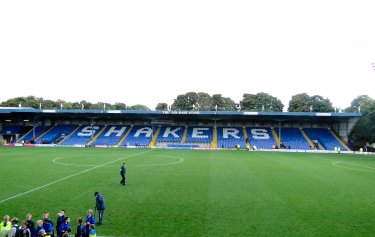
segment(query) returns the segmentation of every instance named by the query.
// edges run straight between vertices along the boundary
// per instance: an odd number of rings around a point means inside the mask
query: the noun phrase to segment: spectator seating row
[[[101,129],[104,131],[93,141],[92,145],[97,146],[114,146],[121,142],[120,146],[148,146],[156,132],[156,127],[141,125],[130,126],[118,125],[107,125],[104,129],[104,126],[98,125],[93,126],[89,125],[82,125],[77,129],[77,125],[57,125],[43,134],[49,127],[41,126],[36,126],[35,131],[31,131],[31,127],[27,127],[7,125],[3,127],[1,134],[16,134],[27,129],[30,131],[22,140],[26,142],[30,141],[34,136],[37,137],[36,143],[46,142],[47,143],[53,143],[62,136],[71,134],[76,128],[77,130],[60,144],[66,145],[84,145],[90,142]],[[246,147],[247,141],[252,146],[258,149],[270,149],[278,145],[273,135],[270,127],[246,127],[248,138],[246,138],[242,127],[217,127],[217,143],[219,148],[235,148],[238,144],[242,148]],[[173,147],[209,147],[212,141],[214,128],[209,126],[191,126],[187,128],[186,138],[183,143],[184,132],[186,128],[183,126],[161,126],[156,141],[164,146]],[[277,135],[281,134],[281,140],[285,148],[305,150],[311,147],[299,128],[281,128],[280,133],[278,128],[274,128]],[[327,150],[332,150],[336,147],[340,147],[344,152],[345,147],[335,138],[327,128],[303,128],[304,131],[311,140],[317,140]],[[124,139],[126,132],[130,133]]]
[[[88,143],[94,137],[96,133],[102,129],[104,127],[101,125],[93,125],[95,126],[87,125],[82,125],[70,136],[61,143],[63,145],[84,145]]]
[[[243,129],[244,128],[238,127],[218,127],[217,132],[218,130],[218,147],[221,148],[237,148],[238,144],[241,148],[246,148],[246,140],[244,136]]]
[[[129,126],[110,125],[112,126],[107,126],[105,129],[99,136],[92,144],[94,146],[114,146],[118,144],[123,136],[125,135],[129,128]]]
[[[276,133],[279,135],[279,140],[280,138],[282,148],[294,149],[303,150],[307,150],[311,149],[310,145],[306,139],[303,135],[299,128],[281,128],[281,133],[279,129],[280,128],[275,128]]]
[[[304,130],[308,137],[312,140],[316,140],[327,150],[334,150],[335,147],[340,147],[340,148],[342,151],[346,151],[346,149],[331,133],[328,129],[324,128],[304,128]]]
[[[36,139],[42,134],[50,128],[51,127],[43,126],[36,126],[36,127],[31,129],[31,130],[21,139],[27,143],[32,142],[33,138],[35,143],[35,139]]]
[[[55,126],[47,132],[35,140],[35,143],[46,143],[50,144],[55,142],[58,138],[65,135],[69,135],[70,133],[74,131],[75,127],[76,128],[78,127],[75,125],[64,125],[60,124]]]
[[[248,134],[250,144],[252,147],[256,147],[258,149],[271,149],[271,148],[276,146],[277,144],[272,133],[271,128],[267,127],[247,127],[246,130]]]

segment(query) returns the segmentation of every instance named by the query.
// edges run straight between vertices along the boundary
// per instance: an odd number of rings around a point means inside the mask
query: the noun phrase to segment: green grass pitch
[[[31,211],[34,221],[41,219],[43,211],[50,211],[52,221],[56,221],[58,211],[64,208],[71,219],[75,233],[76,219],[80,216],[85,217],[87,209],[94,208],[94,191],[101,191],[105,196],[107,207],[104,217],[104,225],[97,227],[97,236],[277,236],[373,236],[375,232],[375,157],[338,154],[325,154],[225,151],[162,150],[142,149],[57,148],[0,147],[0,217],[6,214],[22,218]],[[120,185],[119,169],[122,162],[127,162],[127,186]]]

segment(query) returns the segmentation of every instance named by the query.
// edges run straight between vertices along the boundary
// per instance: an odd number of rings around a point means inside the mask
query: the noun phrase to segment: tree
[[[117,102],[113,105],[113,109],[118,110],[126,110],[127,109],[127,105],[124,103]]]
[[[325,100],[322,96],[316,95],[315,95],[310,98],[312,111],[317,112],[333,112],[334,110],[334,109],[331,102],[328,98],[326,99]]]
[[[309,112],[310,110],[311,102],[310,97],[309,95],[305,93],[300,93],[302,94],[298,94],[291,97],[293,98],[289,101],[289,106],[288,111],[291,112]]]
[[[262,92],[260,93],[255,94],[257,95],[249,94],[244,93],[243,98],[240,102],[241,108],[241,109],[247,111],[273,111],[280,112],[282,111],[284,106],[281,101],[277,98],[272,96],[267,93]]]
[[[232,111],[236,110],[236,106],[234,101],[232,99],[224,97],[220,94],[215,94],[211,97],[208,93],[202,92],[197,93],[193,92],[189,92],[184,94],[177,96],[172,105],[172,110],[182,110],[189,111],[193,109],[203,111],[214,111],[217,104],[217,110],[222,111],[226,110],[228,111]]]
[[[212,104],[212,100],[211,96],[208,93],[200,92],[196,94],[198,95],[197,101],[195,105],[195,108],[198,110],[205,111],[209,111],[211,108]]]
[[[183,95],[178,95],[173,104],[172,105],[172,110],[183,110],[188,111],[193,110],[194,107],[198,107],[198,99],[199,97],[197,93],[193,92],[189,92]]]
[[[216,107],[218,111],[235,111],[236,109],[236,105],[234,101],[228,97],[224,97],[220,94],[214,94],[212,97],[211,111],[212,110],[216,110]]]
[[[26,107],[39,108],[39,103],[43,101],[43,99],[41,98],[37,98],[33,96],[28,96],[26,97],[20,97],[12,98],[6,101],[1,103],[0,105],[6,107],[19,107],[20,104],[22,107]]]
[[[375,101],[370,97],[366,95],[362,95],[355,98],[352,102],[350,107],[349,107],[344,111],[349,112],[358,112],[359,110],[362,112],[363,116],[358,122],[353,130],[352,136],[356,137],[356,139],[365,141],[371,143],[375,143]]]
[[[156,110],[163,111],[167,111],[168,109],[168,104],[166,103],[158,103],[155,109]]]
[[[151,109],[146,106],[147,105],[135,104],[137,105],[130,106],[129,109],[132,110],[149,110]]]
[[[360,111],[364,113],[367,113],[373,102],[373,100],[370,96],[366,95],[361,95],[357,97],[351,102],[351,106],[345,109],[346,112],[358,112]]]

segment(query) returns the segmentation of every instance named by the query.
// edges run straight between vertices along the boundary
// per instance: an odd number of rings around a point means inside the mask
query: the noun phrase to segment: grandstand
[[[132,126],[129,133],[126,137],[122,145],[127,147],[129,146],[144,147],[148,146],[154,134],[154,131],[152,126],[148,126],[136,125],[137,126]]]
[[[93,146],[113,146],[117,145],[125,134],[128,129],[128,126],[110,125],[111,126],[106,126],[105,130],[95,139],[93,141],[91,144]]]
[[[279,133],[280,144],[281,148],[295,149],[302,150],[307,150],[312,149],[310,145],[306,139],[301,132],[299,128],[285,128],[279,129],[281,128],[276,128],[275,130],[278,135]]]
[[[275,139],[274,135],[272,133],[271,128],[267,127],[249,127],[248,129],[247,127],[247,132],[249,135],[249,141],[252,147],[256,147],[258,149],[270,149],[275,148],[278,144]]]
[[[23,141],[28,142],[33,141],[37,144],[53,144],[65,146],[93,146],[138,147],[193,148],[228,149],[237,147],[241,148],[272,149],[279,148],[295,150],[332,150],[336,147],[340,147],[342,151],[349,150],[347,143],[352,129],[362,115],[357,113],[309,113],[269,112],[181,111],[126,111],[84,110],[50,110],[46,111],[29,108],[21,111],[17,109],[1,109],[0,114],[0,139],[4,139],[10,144]]]
[[[67,135],[71,133],[77,126],[73,125],[57,125],[53,127],[45,133],[37,138],[35,141],[35,143],[39,143],[50,144],[55,143],[58,139],[63,138]]]
[[[182,144],[182,140],[185,128],[186,127],[180,126],[161,126],[160,131],[157,137],[156,141],[157,141],[156,145],[162,147],[178,147]]]
[[[326,128],[305,128],[304,130],[310,139],[314,141],[320,145],[326,150],[334,150],[335,147],[340,147],[341,151],[345,151],[348,149],[338,140],[337,140],[330,130]]]
[[[90,142],[93,138],[95,134],[103,128],[103,126],[99,125],[91,126],[93,125],[82,125],[70,136],[65,139],[60,143],[63,145],[85,145]]]
[[[244,136],[243,129],[240,127],[219,127],[218,130],[218,147],[221,148],[238,148],[238,144],[240,148],[246,148],[246,141]]]
[[[212,142],[213,133],[213,129],[214,128],[210,127],[189,126],[187,131],[185,143],[189,145],[204,147],[210,147],[211,142]]]
[[[27,143],[35,143],[36,139],[46,131],[50,128],[46,126],[36,126],[34,127],[33,127],[25,134],[19,138],[19,141],[23,141]]]

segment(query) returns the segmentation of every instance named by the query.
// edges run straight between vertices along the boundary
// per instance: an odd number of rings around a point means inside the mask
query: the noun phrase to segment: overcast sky
[[[369,0],[300,0],[224,1],[218,0],[160,1],[156,0],[116,1],[49,1],[0,1],[0,102],[15,97],[32,95],[54,100],[61,99],[72,102],[86,100],[93,102],[122,102],[128,105],[143,104],[154,109],[158,102],[172,103],[177,95],[192,91],[223,95],[239,103],[244,93],[266,92],[280,99],[284,104],[286,110],[292,95],[305,92],[311,96],[317,94],[330,99],[335,107],[347,108],[356,96],[366,94],[375,98],[375,71],[371,65],[375,60],[375,0]]]

